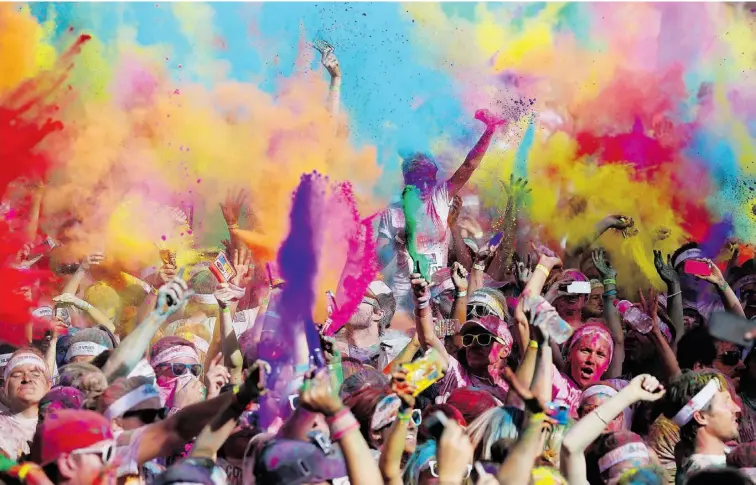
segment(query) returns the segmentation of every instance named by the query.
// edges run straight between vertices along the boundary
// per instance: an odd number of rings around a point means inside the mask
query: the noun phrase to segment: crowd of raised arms
[[[29,272],[43,268],[57,276],[55,287],[34,284],[17,288],[17,297],[35,303],[23,345],[0,344],[0,481],[91,485],[97,483],[311,485],[587,484],[748,483],[756,476],[756,359],[751,358],[748,319],[756,317],[756,265],[751,261],[738,265],[738,254],[714,261],[692,240],[671,254],[649,254],[667,291],[619,287],[615,267],[600,243],[605,232],[617,231],[631,239],[637,230],[631,217],[609,214],[597,223],[593,238],[551,247],[518,238],[518,195],[527,194],[527,181],[510,179],[502,232],[485,234],[469,207],[476,196],[463,190],[504,122],[484,110],[475,116],[486,128],[481,138],[449,179],[437,180],[438,166],[429,155],[414,155],[403,161],[404,202],[389,205],[376,220],[376,257],[383,269],[340,328],[320,321],[318,335],[293,335],[292,349],[303,337],[309,345],[283,366],[275,360],[286,350],[266,322],[287,315],[279,297],[290,283],[263,269],[239,237],[241,197],[231,197],[221,207],[230,235],[219,260],[213,254],[197,265],[178,267],[173,250],[155,251],[162,263],[119,286],[102,276],[108,252],[94,252],[73,262],[61,256],[76,237],[82,221],[70,219],[49,236],[37,229],[41,196],[34,191],[27,219],[27,244],[10,264]],[[326,50],[322,60],[331,77],[330,108],[337,111],[341,74],[334,52]],[[344,292],[334,287],[329,313],[341,305]],[[41,337],[33,329],[41,320],[49,325]],[[344,272],[359,262],[349,254]]]

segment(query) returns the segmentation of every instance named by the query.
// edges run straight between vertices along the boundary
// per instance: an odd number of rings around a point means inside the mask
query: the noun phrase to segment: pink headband
[[[596,337],[605,339],[609,345],[609,362],[611,362],[613,358],[613,339],[608,329],[600,325],[587,324],[575,331],[569,343],[567,351],[567,357],[571,354],[573,349],[578,342],[585,337]]]
[[[185,345],[179,345],[177,346],[171,347],[161,352],[152,359],[151,358],[150,364],[154,367],[161,364],[170,363],[179,358],[184,357],[194,359],[197,363],[200,360],[198,355],[194,349]]]

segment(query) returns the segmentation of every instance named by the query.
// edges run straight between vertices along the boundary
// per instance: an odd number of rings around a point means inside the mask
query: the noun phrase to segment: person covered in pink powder
[[[451,232],[449,228],[448,219],[454,197],[465,185],[480,164],[489,147],[494,134],[506,121],[495,116],[486,110],[478,110],[475,117],[486,125],[486,129],[463,163],[449,179],[440,184],[437,183],[438,164],[430,155],[418,153],[405,158],[401,165],[405,186],[414,186],[419,190],[423,203],[421,219],[423,223],[418,238],[418,251],[430,260],[430,276],[436,271],[447,266]],[[378,254],[381,264],[384,268],[396,258],[396,269],[389,283],[400,308],[411,308],[411,293],[410,274],[414,264],[407,249],[405,229],[406,223],[401,201],[388,207],[381,217],[378,229]]]

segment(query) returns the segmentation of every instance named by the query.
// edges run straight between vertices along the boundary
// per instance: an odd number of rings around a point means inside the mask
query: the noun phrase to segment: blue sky
[[[467,138],[471,136],[469,129],[476,126],[463,111],[457,99],[454,82],[443,71],[435,69],[422,59],[422,53],[411,41],[412,20],[399,3],[313,3],[210,3],[215,12],[212,20],[216,33],[225,39],[227,49],[217,54],[231,63],[231,78],[249,80],[253,75],[264,79],[261,88],[272,91],[276,77],[291,75],[303,29],[309,39],[321,34],[334,45],[344,72],[342,103],[350,113],[352,137],[357,144],[369,143],[378,146],[380,162],[395,165],[397,152],[427,150],[431,141],[442,135]],[[166,4],[145,2],[141,3],[75,3],[31,4],[33,13],[43,21],[54,7],[58,31],[62,32],[72,26],[79,32],[90,32],[106,42],[114,37],[119,25],[124,24],[137,29],[137,40],[144,45],[162,44],[171,46],[176,64],[188,65],[193,62],[192,45],[180,32],[176,21]],[[474,4],[447,4],[442,8],[457,16],[472,17]],[[251,43],[261,37],[272,52],[257,52]],[[417,96],[427,100],[418,108],[412,109],[411,102]],[[276,64],[270,62],[276,54],[279,60]]]

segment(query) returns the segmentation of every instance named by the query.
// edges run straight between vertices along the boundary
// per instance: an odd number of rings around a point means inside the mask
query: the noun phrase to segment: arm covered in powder
[[[468,154],[464,162],[450,178],[447,182],[448,191],[450,196],[455,196],[468,181],[479,166],[490,145],[493,136],[497,128],[507,122],[496,118],[491,113],[486,110],[480,110],[476,113],[475,117],[486,125],[486,129],[476,144]]]
[[[103,367],[103,372],[110,383],[118,378],[127,376],[145,355],[151,339],[168,317],[180,309],[191,294],[182,278],[183,274],[183,268],[175,280],[159,289],[157,308],[129,334],[113,352]]]

